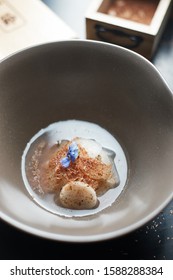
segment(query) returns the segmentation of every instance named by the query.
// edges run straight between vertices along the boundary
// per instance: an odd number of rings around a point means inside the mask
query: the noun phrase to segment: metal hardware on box
[[[114,35],[115,37],[118,36],[124,38],[122,37],[128,38],[131,43],[124,45],[122,43],[122,46],[129,49],[133,49],[137,47],[142,43],[143,39],[141,36],[131,35],[123,31],[112,29],[106,28],[100,25],[96,24],[95,26],[96,32],[96,34],[100,40],[111,43],[103,36],[107,33],[110,33]]]

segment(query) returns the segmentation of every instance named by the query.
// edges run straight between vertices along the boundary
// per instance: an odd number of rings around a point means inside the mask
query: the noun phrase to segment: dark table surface
[[[137,230],[125,236],[118,238],[106,241],[85,244],[81,243],[67,243],[43,239],[23,232],[0,220],[0,259],[74,259],[87,259],[89,255],[93,259],[118,259],[127,260],[131,259],[158,260],[173,259],[173,199],[166,208],[151,221]],[[56,1],[52,0],[44,0],[45,3],[59,16],[74,29],[80,38],[85,39],[85,31],[84,14],[87,7],[91,0],[60,0]],[[169,86],[173,90],[173,10],[158,48],[152,60],[152,62],[157,68],[165,79]]]

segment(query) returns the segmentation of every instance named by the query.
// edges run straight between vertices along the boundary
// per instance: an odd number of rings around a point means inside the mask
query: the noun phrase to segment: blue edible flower
[[[71,161],[74,162],[78,156],[78,147],[76,143],[77,142],[72,142],[72,143],[69,147],[67,154],[68,155],[60,160],[62,161],[60,161],[62,166],[66,168],[68,168],[70,164]]]
[[[70,164],[70,160],[71,161],[68,157],[63,157],[65,158],[62,158],[60,162],[61,162],[61,164],[64,168],[68,168]]]

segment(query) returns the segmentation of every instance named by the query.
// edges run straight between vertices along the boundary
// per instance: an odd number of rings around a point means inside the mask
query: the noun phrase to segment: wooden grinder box
[[[128,48],[140,54],[149,59],[151,58],[159,42],[160,37],[163,33],[171,8],[171,4],[172,0],[93,0],[90,5],[86,14],[86,35],[87,39],[98,40],[115,44]]]

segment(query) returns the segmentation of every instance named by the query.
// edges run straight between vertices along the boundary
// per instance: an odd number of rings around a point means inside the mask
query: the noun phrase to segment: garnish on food
[[[68,151],[66,157],[62,158],[60,162],[61,162],[62,166],[66,168],[69,167],[71,161],[74,162],[78,156],[78,147],[76,143],[77,142],[72,142],[69,146]]]
[[[114,162],[108,155],[105,149],[98,143],[94,140],[80,138],[76,137],[71,141],[62,141],[55,152],[51,156],[42,170],[41,183],[44,193],[54,193],[58,199],[59,203],[64,207],[71,209],[90,209],[98,206],[98,197],[110,189],[118,185],[118,181],[119,179],[114,171]]]

